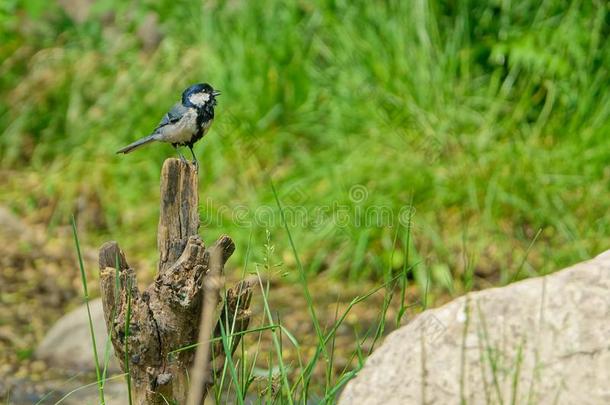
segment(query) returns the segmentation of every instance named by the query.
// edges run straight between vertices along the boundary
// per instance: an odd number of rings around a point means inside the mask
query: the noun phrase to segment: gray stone
[[[83,305],[59,319],[54,326],[50,329],[37,349],[35,353],[36,358],[43,360],[50,366],[64,370],[91,371],[95,370],[94,356],[86,306]],[[96,299],[89,302],[96,341],[97,350],[100,366],[103,367],[106,344],[108,337],[104,317],[101,299]],[[109,369],[111,373],[120,372],[118,363],[114,355],[114,351],[111,344],[109,344]]]
[[[348,384],[341,396],[339,404],[487,404],[491,403],[544,404],[610,404],[610,277],[610,250],[594,259],[547,276],[518,282],[505,287],[470,293],[439,308],[425,311],[408,324],[393,332],[369,358],[357,377]]]

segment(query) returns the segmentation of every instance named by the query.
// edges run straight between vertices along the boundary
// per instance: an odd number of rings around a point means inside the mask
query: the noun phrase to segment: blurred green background
[[[311,276],[323,271],[339,280],[382,280],[405,265],[404,244],[410,243],[410,263],[420,284],[431,276],[433,289],[452,294],[552,271],[599,253],[610,246],[609,222],[610,144],[610,9],[607,2],[519,1],[215,1],[144,0],[134,3],[115,0],[2,0],[0,10],[0,203],[31,222],[46,224],[49,234],[76,214],[83,242],[93,247],[108,239],[118,239],[129,256],[154,264],[160,166],[165,158],[176,156],[170,145],[155,144],[126,156],[114,155],[118,148],[150,132],[188,84],[205,81],[222,91],[212,131],[195,148],[200,160],[202,235],[210,243],[221,233],[229,233],[239,246],[232,263],[240,266],[249,247],[254,261],[261,260],[267,228],[288,273],[295,267],[271,188],[272,180],[286,209],[298,219],[289,222],[300,257]]]

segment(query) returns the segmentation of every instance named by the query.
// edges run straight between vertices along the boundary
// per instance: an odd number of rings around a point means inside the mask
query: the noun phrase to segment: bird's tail
[[[157,134],[153,134],[146,137],[140,139],[125,147],[121,149],[116,152],[118,154],[122,153],[126,154],[131,152],[136,149],[144,145],[157,140]]]

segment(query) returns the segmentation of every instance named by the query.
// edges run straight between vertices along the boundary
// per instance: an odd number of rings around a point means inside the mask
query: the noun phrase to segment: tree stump
[[[185,403],[189,388],[188,376],[194,357],[195,350],[182,351],[169,355],[174,351],[197,342],[203,296],[209,289],[204,289],[204,282],[209,273],[211,257],[218,257],[222,269],[235,248],[233,241],[226,235],[221,236],[212,247],[206,248],[198,233],[199,224],[198,205],[198,177],[196,169],[189,164],[178,159],[167,159],[163,166],[161,176],[161,206],[158,230],[158,245],[159,257],[158,272],[154,282],[143,291],[138,290],[135,270],[129,266],[124,254],[115,241],[105,243],[100,249],[99,258],[101,292],[106,323],[114,349],[124,371],[130,375],[134,404],[148,404]],[[252,284],[240,283],[227,292],[227,301],[217,322],[235,326],[233,333],[246,330],[250,319],[249,307]],[[225,353],[215,347],[210,362],[223,364]],[[210,380],[205,382],[204,392],[214,382]],[[217,324],[215,335],[219,336],[220,330]],[[129,329],[125,326],[129,316]],[[118,263],[118,276],[115,269]]]

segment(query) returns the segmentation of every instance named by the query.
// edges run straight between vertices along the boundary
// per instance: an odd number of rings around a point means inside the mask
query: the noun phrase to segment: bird
[[[187,161],[179,151],[178,146],[187,146],[190,150],[193,157],[193,163],[198,168],[198,162],[192,146],[208,132],[214,120],[214,108],[217,104],[216,97],[220,95],[220,91],[216,90],[208,83],[198,83],[190,86],[184,90],[181,96],[181,101],[176,103],[163,117],[151,134],[136,141],[118,150],[116,154],[127,154],[145,145],[156,141],[170,143],[177,151],[182,161]]]

